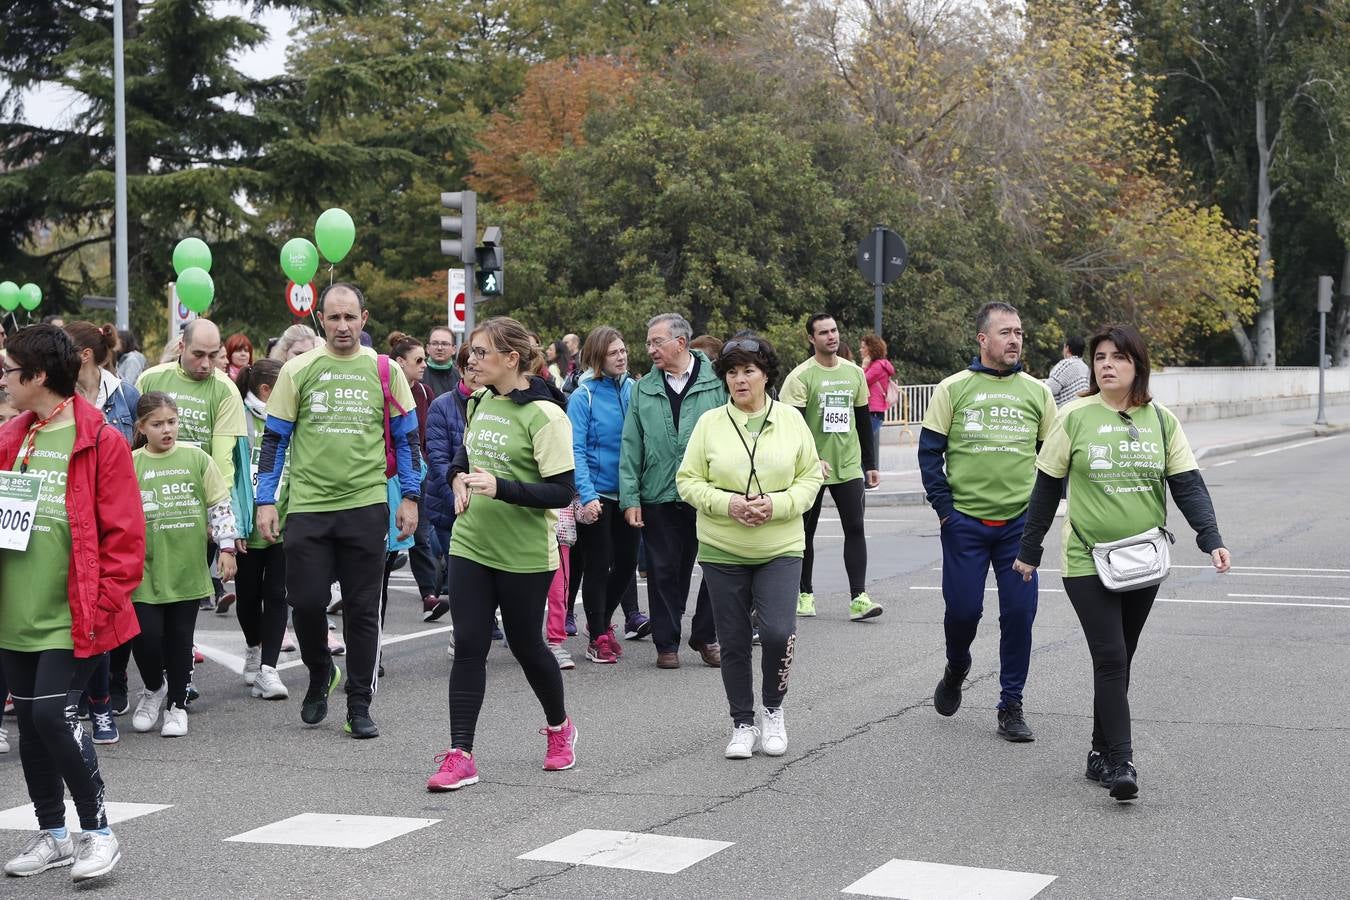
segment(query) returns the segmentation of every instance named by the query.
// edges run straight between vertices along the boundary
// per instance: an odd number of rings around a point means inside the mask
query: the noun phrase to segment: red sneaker
[[[555,731],[547,727],[540,729],[540,733],[546,737],[547,741],[546,757],[543,766],[544,771],[559,771],[572,768],[575,764],[575,753],[574,749],[577,739],[577,731],[569,717],[559,730]]]
[[[439,765],[439,770],[428,779],[427,790],[434,792],[452,791],[477,783],[479,779],[473,757],[461,749],[452,749],[434,758]]]

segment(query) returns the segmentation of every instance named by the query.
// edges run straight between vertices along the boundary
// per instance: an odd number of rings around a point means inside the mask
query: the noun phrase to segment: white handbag
[[[1084,548],[1091,555],[1100,581],[1107,590],[1114,592],[1132,591],[1157,585],[1167,578],[1170,568],[1170,545],[1175,542],[1174,536],[1166,528],[1166,483],[1167,437],[1161,411],[1153,404],[1158,420],[1164,460],[1161,482],[1163,495],[1164,525],[1114,541],[1096,543],[1090,546],[1070,521],[1070,527]]]

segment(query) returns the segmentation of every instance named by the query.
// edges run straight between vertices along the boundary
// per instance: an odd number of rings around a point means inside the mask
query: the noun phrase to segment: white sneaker
[[[73,841],[69,835],[63,840],[56,839],[49,831],[41,830],[32,836],[19,854],[4,864],[4,872],[9,876],[24,877],[35,875],[54,868],[72,865],[75,857]]]
[[[246,685],[253,685],[255,681],[261,666],[261,645],[257,646],[251,646],[247,648],[244,662],[243,673],[243,680]]]
[[[549,644],[550,649],[558,663],[559,668],[563,670],[575,669],[575,663],[569,652],[560,644]]]
[[[787,735],[784,712],[781,707],[776,709],[764,709],[762,719],[763,730],[762,749],[765,754],[771,756],[781,756],[785,754],[787,747]]]
[[[73,881],[78,882],[104,875],[112,871],[121,858],[119,842],[114,834],[82,833],[76,836],[75,856],[72,873]]]
[[[289,695],[288,690],[280,678],[276,668],[269,666],[262,666],[252,688],[251,693],[253,697],[271,700],[287,699]]]
[[[0,727],[0,753],[6,753],[10,752],[10,745],[8,739],[7,731],[2,727]]]
[[[759,745],[760,729],[752,725],[739,725],[733,728],[731,739],[725,750],[725,757],[729,759],[750,759]]]
[[[163,724],[161,728],[161,736],[166,738],[186,736],[188,732],[188,714],[185,708],[170,704],[164,711],[163,718]]]
[[[147,732],[153,729],[157,723],[167,695],[167,684],[165,681],[158,690],[153,692],[142,688],[138,695],[138,702],[132,717],[132,722],[134,730],[141,733]]]

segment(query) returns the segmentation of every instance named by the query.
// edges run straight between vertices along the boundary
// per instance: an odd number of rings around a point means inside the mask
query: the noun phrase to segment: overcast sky
[[[253,18],[268,29],[268,41],[254,50],[238,55],[234,61],[244,73],[254,77],[266,77],[284,72],[287,42],[291,21],[287,13],[271,9],[256,17],[245,3],[234,0],[217,0],[212,4],[213,10],[223,15],[233,14]],[[79,111],[80,96],[55,85],[48,86],[29,92],[25,99],[24,121],[40,127],[64,126],[72,114]]]

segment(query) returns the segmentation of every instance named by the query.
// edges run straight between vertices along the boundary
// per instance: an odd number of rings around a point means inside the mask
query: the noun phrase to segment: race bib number
[[[40,476],[10,472],[0,474],[0,549],[25,551],[31,538],[42,482]]]
[[[250,466],[252,486],[256,496],[259,482],[260,452],[260,447],[253,447],[250,457]]]
[[[825,403],[822,410],[823,420],[823,432],[827,434],[846,433],[850,431],[852,410],[850,406],[850,396],[842,394],[828,394],[824,396]]]

